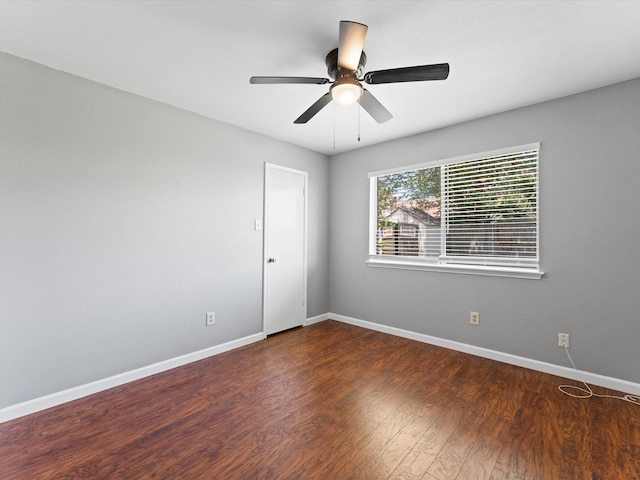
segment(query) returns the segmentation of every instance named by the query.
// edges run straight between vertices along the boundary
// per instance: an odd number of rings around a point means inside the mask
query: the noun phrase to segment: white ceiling
[[[640,77],[640,1],[183,1],[6,1],[0,2],[0,47],[1,51],[311,149],[329,155],[627,80]],[[328,85],[249,85],[251,75],[327,76],[324,58],[337,45],[339,20],[353,20],[369,26],[365,49],[369,60],[364,71],[445,62],[452,68],[446,81],[375,85],[367,87],[395,117],[380,126],[356,106],[342,108],[331,104],[305,125],[294,125],[292,121],[328,90]],[[359,113],[361,141],[357,141]]]

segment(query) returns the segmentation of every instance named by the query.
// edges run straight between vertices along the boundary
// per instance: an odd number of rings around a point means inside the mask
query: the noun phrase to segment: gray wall
[[[331,158],[0,53],[0,379],[0,408],[257,333],[262,330],[262,233],[253,231],[253,221],[263,215],[263,164],[269,162],[309,171],[309,280],[308,317],[331,312],[561,365],[568,365],[562,350],[555,346],[558,331],[571,333],[572,352],[581,369],[640,383],[636,344],[640,338],[640,263],[635,249],[640,243],[636,193],[640,169],[640,80],[633,81],[336,156]],[[540,281],[366,268],[368,236],[368,172],[537,141],[541,141],[541,265],[546,274]],[[204,327],[204,313],[213,310],[218,314],[215,327]],[[468,325],[469,310],[481,312],[481,327]]]
[[[331,157],[330,171],[330,286],[331,312],[563,366],[570,366],[563,350],[557,346],[557,332],[571,333],[571,352],[580,369],[633,382],[640,382],[640,361],[638,356],[640,297],[640,226],[638,210],[638,181],[640,175],[640,79]],[[368,238],[368,172],[528,143],[540,141],[540,215],[541,269],[547,273],[541,281],[374,268],[366,266]],[[469,311],[481,313],[481,326],[469,326]]]
[[[254,334],[262,331],[262,232],[253,231],[253,221],[263,217],[263,181],[264,161],[309,171],[309,254],[308,317],[328,312],[328,158],[322,155],[0,53],[0,300],[0,408]],[[205,327],[206,311],[216,311],[216,326]]]

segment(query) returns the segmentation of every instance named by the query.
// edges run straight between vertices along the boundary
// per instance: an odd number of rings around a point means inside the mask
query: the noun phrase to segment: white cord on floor
[[[640,396],[628,394],[623,396],[619,396],[600,394],[595,393],[586,382],[582,381],[585,387],[585,388],[572,385],[561,385],[557,388],[563,393],[574,398],[585,399],[593,397],[606,398],[611,398],[625,401],[640,406]],[[578,374],[578,370],[569,352],[569,348],[565,346],[564,348],[576,374]],[[571,393],[568,389],[575,390],[583,393],[581,394]]]

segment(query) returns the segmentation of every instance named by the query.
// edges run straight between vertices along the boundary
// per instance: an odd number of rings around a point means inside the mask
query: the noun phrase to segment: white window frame
[[[537,236],[536,240],[537,250],[536,262],[530,265],[516,266],[474,264],[472,259],[467,263],[462,263],[458,260],[454,262],[449,262],[443,257],[398,257],[387,255],[377,255],[376,250],[377,242],[376,238],[378,221],[377,216],[377,177],[414,170],[430,168],[458,163],[534,150],[540,151],[540,142],[445,159],[369,173],[370,185],[369,257],[365,264],[371,267],[433,271],[438,272],[493,276],[530,279],[539,279],[545,274],[540,269],[539,263],[540,249],[540,228],[539,221],[540,215],[539,188],[538,183],[536,194],[538,199],[537,210]],[[538,179],[539,177],[539,157],[538,159]]]

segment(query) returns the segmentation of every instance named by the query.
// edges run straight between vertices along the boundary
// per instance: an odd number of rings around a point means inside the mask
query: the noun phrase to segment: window
[[[371,183],[370,265],[406,268],[418,268],[536,278],[540,278],[538,234],[538,161],[539,143],[502,150],[369,174]]]

